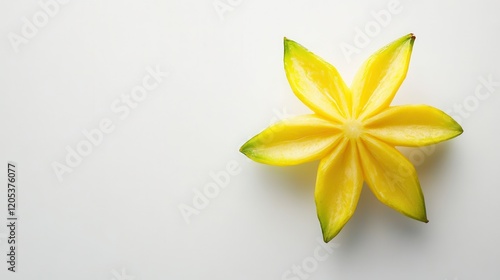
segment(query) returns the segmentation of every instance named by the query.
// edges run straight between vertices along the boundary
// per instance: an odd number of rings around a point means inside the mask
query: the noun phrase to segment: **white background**
[[[18,163],[18,273],[7,272],[7,227],[0,227],[0,279],[89,279],[116,280],[139,279],[500,279],[500,205],[498,129],[500,85],[485,89],[480,79],[500,81],[500,22],[498,1],[401,1],[388,21],[377,23],[373,15],[388,10],[388,1],[180,1],[74,1],[58,5],[58,10],[43,23],[44,10],[38,1],[0,1],[0,149],[1,174],[0,225],[7,221],[6,161]],[[348,84],[364,59],[383,45],[412,31],[417,37],[408,75],[393,104],[424,103],[447,111],[463,125],[464,135],[432,148],[403,151],[416,165],[427,203],[428,225],[407,218],[379,203],[365,186],[355,216],[330,244],[331,252],[320,246],[321,233],[313,198],[317,162],[293,167],[274,167],[253,163],[237,151],[247,139],[284,115],[296,115],[310,112],[293,94],[286,80],[282,63],[284,35],[300,43],[336,66]],[[109,119],[115,128],[69,173],[64,173],[60,182],[53,168],[54,161],[66,165],[67,146],[72,149],[86,139],[81,131],[97,129],[102,119]],[[185,220],[178,207],[183,204],[193,206],[195,191],[214,181],[209,173],[225,171],[228,163],[239,171],[205,208]],[[111,109],[112,104],[141,84],[148,67],[170,73],[125,118]],[[37,31],[27,37],[21,31],[39,15]],[[364,45],[353,39],[368,26],[370,33]],[[348,44],[358,49],[356,54],[346,55],[340,47]],[[294,264],[302,270],[302,276],[291,272]],[[11,39],[17,35],[25,40],[16,45]],[[321,261],[314,253],[321,249]]]

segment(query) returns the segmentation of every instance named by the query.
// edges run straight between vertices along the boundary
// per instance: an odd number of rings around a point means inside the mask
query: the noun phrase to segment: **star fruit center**
[[[349,139],[355,140],[358,139],[363,132],[363,127],[362,123],[358,120],[354,119],[351,119],[346,121],[343,125],[343,131],[345,136]]]

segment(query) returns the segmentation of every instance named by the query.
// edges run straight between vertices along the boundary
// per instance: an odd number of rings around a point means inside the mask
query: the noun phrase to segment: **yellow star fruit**
[[[383,47],[366,61],[356,75],[350,89],[333,66],[292,40],[284,38],[284,65],[288,81],[295,95],[315,113],[281,121],[269,127],[245,143],[239,150],[253,161],[267,164],[285,166],[320,160],[316,181],[315,196],[317,211],[325,243],[337,235],[354,213],[364,181],[381,202],[409,217],[428,223],[424,200],[415,168],[394,146],[416,147],[433,144],[456,137],[463,132],[461,126],[447,114],[433,107],[425,105],[389,106],[406,75],[415,38],[414,34],[408,34]]]

